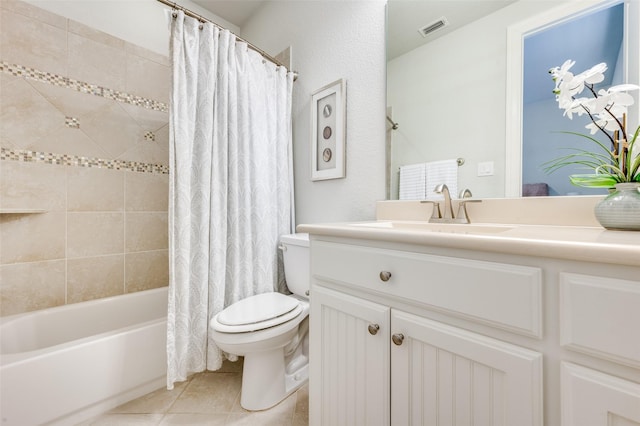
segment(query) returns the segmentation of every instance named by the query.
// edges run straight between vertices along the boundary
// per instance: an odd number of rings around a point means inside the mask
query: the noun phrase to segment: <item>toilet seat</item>
[[[211,322],[212,327],[217,331],[227,333],[240,333],[260,330],[282,324],[298,316],[302,311],[299,300],[295,298],[277,292],[273,292],[251,296],[229,306],[215,316]]]

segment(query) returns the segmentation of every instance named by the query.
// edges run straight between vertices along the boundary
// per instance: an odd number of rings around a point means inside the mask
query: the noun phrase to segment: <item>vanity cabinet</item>
[[[633,279],[605,279],[574,273],[583,269],[556,261],[413,245],[333,237],[312,238],[310,337],[310,425],[503,425],[640,426],[640,330],[640,282]],[[634,267],[623,269],[625,278],[634,277]]]
[[[310,336],[315,335],[310,342],[310,352],[319,364],[314,366],[318,377],[310,382],[319,385],[318,403],[310,405],[310,418],[316,419],[315,424],[332,425],[388,425],[390,409],[390,334],[390,308],[381,304],[374,303],[321,287],[316,287],[313,291],[313,303],[318,319],[310,322]]]
[[[542,354],[472,332],[397,310],[392,310],[391,379],[391,425],[485,425],[489,426],[538,425],[542,417]]]
[[[560,273],[559,280],[560,343],[563,347],[614,363],[628,366],[637,371],[640,367],[640,280],[625,280],[573,273]],[[640,426],[640,383],[627,380],[570,362],[561,361],[562,403],[562,426]]]

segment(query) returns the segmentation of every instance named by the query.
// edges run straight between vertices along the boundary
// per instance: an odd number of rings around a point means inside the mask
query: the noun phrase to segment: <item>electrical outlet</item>
[[[486,162],[482,162],[478,163],[477,168],[477,176],[490,176],[494,175],[494,162],[490,161]]]

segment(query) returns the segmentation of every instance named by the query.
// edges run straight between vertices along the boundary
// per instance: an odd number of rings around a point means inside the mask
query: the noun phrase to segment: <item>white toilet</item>
[[[285,275],[288,288],[293,294],[288,296],[277,292],[260,294],[246,298],[229,306],[212,318],[210,325],[210,331],[213,339],[221,350],[233,354],[244,356],[243,376],[241,394],[241,406],[248,410],[263,410],[274,406],[308,381],[308,319],[309,305],[308,298],[310,270],[309,265],[309,234],[282,235],[280,240],[283,253]]]

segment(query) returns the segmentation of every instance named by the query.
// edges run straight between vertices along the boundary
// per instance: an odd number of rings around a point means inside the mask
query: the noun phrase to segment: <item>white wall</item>
[[[320,0],[303,0],[297,1],[279,0],[267,2],[239,34],[237,28],[187,0],[180,0],[178,3],[223,25],[271,54],[277,54],[289,45],[293,47],[293,68],[300,73],[294,87],[293,114],[294,161],[296,192],[297,223],[308,223],[372,219],[375,215],[375,201],[385,199],[385,120],[385,0],[336,1]],[[27,0],[33,4],[157,52],[168,54],[168,32],[163,10],[167,7],[154,0]],[[340,78],[347,79],[347,113],[346,150],[347,178],[317,182],[310,182],[310,96],[312,92]]]
[[[556,1],[537,1],[523,0],[505,8],[395,59],[388,63],[387,103],[393,110],[393,119],[399,123],[399,129],[392,132],[392,177],[397,177],[396,170],[402,164],[462,157],[466,162],[459,170],[459,187],[470,189],[476,197],[503,197],[505,184],[505,111],[506,87],[505,83],[507,27],[555,5]],[[477,177],[477,162],[494,161],[495,176]]]
[[[294,85],[293,120],[295,187],[297,223],[311,223],[373,219],[375,215],[375,201],[385,199],[385,0],[349,1],[280,0],[267,2],[242,30],[242,37],[257,44],[273,55],[292,45],[293,68],[300,74]],[[347,83],[346,179],[313,182],[310,179],[310,96],[313,91],[343,77]]]
[[[169,39],[168,24],[164,12],[168,7],[154,0],[25,0],[24,1],[49,11],[84,24],[132,43],[164,55],[168,55]],[[238,27],[207,11],[189,0],[181,0],[177,3],[221,25],[238,34]]]

